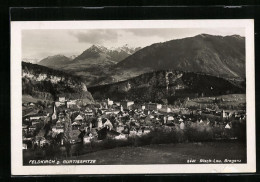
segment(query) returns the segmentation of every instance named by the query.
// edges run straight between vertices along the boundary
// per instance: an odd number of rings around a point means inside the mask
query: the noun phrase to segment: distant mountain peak
[[[92,45],[91,47],[86,50],[91,51],[98,52],[102,51],[100,52],[106,52],[108,49],[105,47],[101,45]]]
[[[43,59],[37,63],[37,64],[49,67],[53,67],[61,65],[70,61],[70,58],[67,57],[61,54],[56,54],[58,55],[49,56]]]
[[[125,52],[130,55],[141,49],[141,47],[136,47],[130,46],[127,44],[125,44],[119,47],[112,47],[108,50],[114,51],[123,52],[121,51]]]
[[[244,39],[244,37],[236,34],[233,35],[225,36],[227,37],[233,37],[231,38],[242,39],[240,40]]]
[[[49,58],[54,58],[65,57],[67,57],[61,54],[57,54],[55,55],[46,57]]]

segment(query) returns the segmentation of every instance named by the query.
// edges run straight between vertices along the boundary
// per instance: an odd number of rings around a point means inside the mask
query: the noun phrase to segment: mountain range
[[[103,46],[97,45],[93,45],[81,53],[80,55],[76,56],[72,59],[63,55],[59,55],[51,56],[45,58],[38,63],[37,64],[51,68],[60,70],[79,76],[83,77],[88,85],[94,82],[99,79],[100,75],[103,75],[111,67],[115,65],[119,62],[142,48],[139,47],[135,48],[128,47],[128,44],[121,47],[113,48],[107,48]]]
[[[68,58],[64,56],[54,56],[43,59],[38,64],[63,71],[83,77],[89,86],[108,84],[129,79],[145,73],[160,70],[167,70],[167,69],[200,73],[204,73],[223,78],[245,80],[245,38],[238,35],[226,36],[220,36],[205,34],[201,34],[196,36],[172,40],[160,43],[156,43],[143,48],[129,48],[129,46],[125,45],[119,48],[111,48],[109,49],[103,46],[95,45],[92,46],[73,59]]]
[[[206,34],[202,34],[197,36],[168,41],[166,42],[153,44],[144,48],[120,62],[115,67],[112,75],[116,80],[127,79],[130,72],[134,76],[135,76],[148,71],[172,69],[176,70],[198,72],[210,74],[216,76],[231,78],[236,78],[245,79],[245,38],[237,35],[229,36],[215,36]]]
[[[141,49],[141,47],[134,48],[128,47],[127,43],[125,46],[114,48],[110,48],[110,49],[100,45],[93,45],[81,53],[81,54],[77,56],[75,55],[68,57],[58,54],[60,55],[49,56],[39,61],[38,64],[41,65],[53,68],[58,68],[61,66],[65,67],[68,66],[73,66],[73,64],[78,64],[82,63],[89,64],[98,64],[98,65],[102,64],[106,65],[107,64],[115,64],[121,61],[132,54]]]

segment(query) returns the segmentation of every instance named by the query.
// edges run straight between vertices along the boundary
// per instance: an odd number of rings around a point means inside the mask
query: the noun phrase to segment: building
[[[113,105],[113,101],[108,98],[106,101],[106,103],[108,106],[112,106]]]
[[[147,103],[146,105],[145,103],[145,108],[151,111],[154,110],[154,111],[158,111],[158,109],[162,109],[162,104],[154,103]]]
[[[231,129],[231,127],[228,123],[225,125],[225,129]]]
[[[29,131],[28,130],[28,125],[24,125],[23,123],[22,128],[22,130],[25,132]]]
[[[57,115],[55,106],[54,105],[54,110],[52,116],[52,120],[56,120],[57,119]]]
[[[57,107],[61,106],[66,105],[66,101],[65,97],[59,97],[59,100],[55,102],[55,106]]]
[[[76,100],[71,100],[66,102],[67,108],[71,108],[71,107],[76,105]]]
[[[59,97],[59,102],[65,103],[66,99],[65,101],[65,97]]]
[[[74,120],[75,121],[77,121],[82,122],[84,118],[79,114]]]
[[[120,104],[122,105],[123,109],[132,109],[133,105],[134,105],[134,101],[133,101],[123,100],[125,101],[121,101]]]
[[[117,110],[108,110],[104,111],[105,116],[106,115],[117,114],[121,111]]]
[[[149,115],[150,114],[150,110],[146,109],[145,108],[144,113],[145,115]]]
[[[46,117],[42,114],[32,114],[34,115],[30,115],[29,118],[30,121],[38,120],[44,117]]]
[[[40,121],[38,120],[34,120],[33,122],[32,120],[32,125],[36,125],[40,123]]]
[[[32,132],[36,130],[36,126],[30,126],[29,129],[30,132]]]
[[[144,104],[134,104],[134,108],[140,110],[144,110],[146,108]]]
[[[86,118],[89,118],[93,116],[94,114],[92,110],[87,110],[86,108],[85,113]]]
[[[185,129],[185,125],[183,121],[180,123],[180,128],[181,130]]]
[[[60,133],[64,133],[64,127],[62,126],[56,126],[52,127],[52,132],[59,134]]]
[[[27,144],[23,143],[22,145],[22,149],[27,150]]]
[[[76,130],[80,129],[82,125],[81,122],[77,121],[75,121],[71,124],[72,126],[72,130]]]

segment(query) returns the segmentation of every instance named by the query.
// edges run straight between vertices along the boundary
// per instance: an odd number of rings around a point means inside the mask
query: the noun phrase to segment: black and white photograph
[[[13,174],[111,174],[145,173],[218,173],[255,172],[255,130],[254,89],[254,34],[253,20],[177,20],[129,21],[11,22],[11,30],[12,48],[11,52],[12,116],[12,168]]]

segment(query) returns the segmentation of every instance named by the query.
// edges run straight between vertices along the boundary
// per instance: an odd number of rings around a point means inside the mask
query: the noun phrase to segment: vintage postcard
[[[160,174],[183,173],[250,173],[256,171],[255,123],[254,20],[150,20],[104,21],[11,21],[11,159],[12,175],[49,175],[72,174]]]

